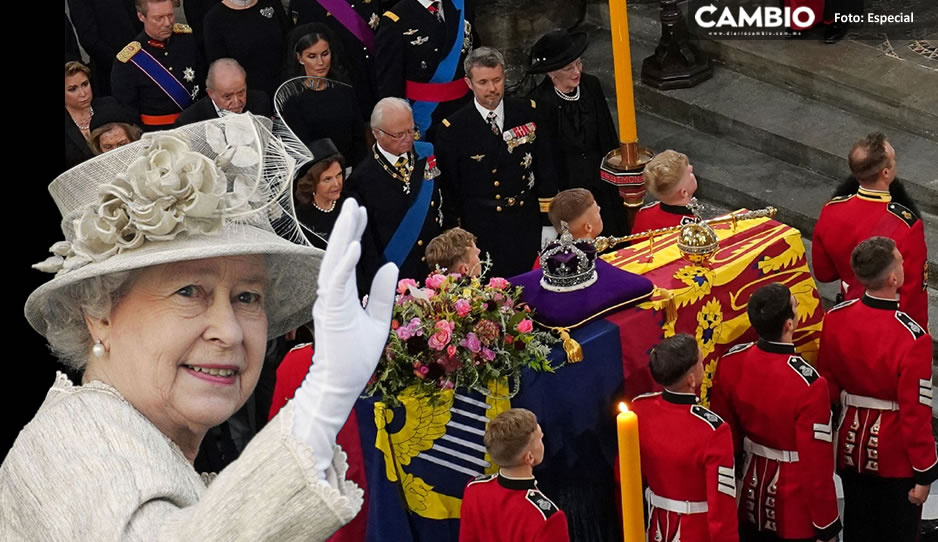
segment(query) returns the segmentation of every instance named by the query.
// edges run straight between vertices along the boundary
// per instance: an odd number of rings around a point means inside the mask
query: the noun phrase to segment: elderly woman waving
[[[376,365],[388,331],[397,269],[389,264],[378,271],[366,310],[357,299],[354,271],[367,216],[351,199],[343,204],[328,252],[286,241],[272,231],[272,218],[280,228],[289,215],[290,181],[295,166],[308,159],[269,131],[269,124],[246,113],[146,135],[141,140],[90,160],[58,177],[49,188],[63,216],[64,240],[52,246],[54,255],[37,267],[57,274],[31,294],[26,305],[26,317],[66,364],[83,370],[82,385],[73,385],[60,373],[35,417],[21,432],[0,470],[0,540],[322,540],[355,516],[362,504],[362,490],[344,479],[346,455],[334,444],[336,435]],[[316,359],[293,401],[252,440],[240,457],[217,476],[196,473],[191,463],[207,430],[225,420],[243,404],[256,385],[267,340],[307,320],[314,300]]]

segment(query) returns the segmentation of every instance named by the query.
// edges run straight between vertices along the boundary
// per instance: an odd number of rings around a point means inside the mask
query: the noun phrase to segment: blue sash
[[[465,31],[464,0],[452,0],[459,17],[459,22],[454,43],[447,55],[441,62],[429,82],[434,83],[447,83],[452,81],[461,52]],[[430,126],[432,119],[432,115],[439,102],[415,101],[412,106],[414,120],[421,134],[425,135]],[[428,142],[415,142],[415,148],[419,157],[424,158],[433,153],[433,145]]]
[[[432,197],[435,185],[435,179],[422,179],[416,197],[407,211],[400,224],[385,248],[384,253],[385,261],[394,262],[399,268],[411,251],[423,227]],[[428,167],[425,163],[424,168]]]
[[[129,60],[142,71],[182,110],[186,109],[191,103],[191,97],[188,90],[161,64],[151,55],[142,48]]]

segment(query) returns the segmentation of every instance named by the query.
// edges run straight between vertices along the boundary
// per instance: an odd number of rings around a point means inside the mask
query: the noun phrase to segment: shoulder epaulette
[[[896,318],[904,327],[910,331],[915,339],[917,339],[926,334],[926,332],[921,325],[917,323],[914,319],[904,312],[900,311],[895,311]]]
[[[833,311],[838,310],[851,305],[860,300],[858,299],[853,299],[851,300],[847,300],[837,304],[832,307],[828,312],[832,312]]]
[[[173,26],[173,34],[190,34],[193,32],[191,27],[189,25],[181,23],[175,23]]]
[[[116,57],[121,63],[125,63],[129,61],[135,54],[141,50],[142,45],[137,41],[133,41],[128,44],[120,51],[117,53]]]
[[[848,194],[846,195],[836,196],[829,200],[825,205],[827,205],[835,203],[839,203],[847,201],[854,197],[857,194]]]
[[[394,22],[398,22],[400,17],[391,11],[387,11],[382,15]]]
[[[450,127],[451,125],[451,123],[445,118],[440,122],[446,127]]]
[[[487,482],[493,480],[497,477],[497,474],[488,474],[484,475],[477,476],[471,481],[466,485],[474,485],[472,484]]]
[[[303,349],[310,346],[313,343],[300,343],[290,349],[291,352],[297,350]]]
[[[905,223],[910,227],[914,225],[919,219],[910,209],[896,202],[890,202],[887,206],[887,210]]]
[[[693,405],[690,410],[691,413],[705,422],[715,430],[725,422],[719,415],[700,405]]]
[[[526,499],[538,510],[545,520],[546,520],[552,515],[560,511],[560,509],[549,499],[537,489],[528,489],[526,493]]]
[[[809,386],[820,377],[815,369],[800,356],[796,355],[791,355],[788,360],[788,366],[794,370]]]
[[[652,392],[648,393],[640,394],[632,399],[633,402],[637,400],[644,399],[646,399],[656,397],[662,395],[662,392]]]
[[[743,343],[735,345],[728,349],[724,356],[735,354],[743,351],[751,347],[756,343],[750,342],[748,343]]]
[[[642,206],[640,209],[649,209],[656,206],[660,203],[659,201],[656,201],[652,202]]]
[[[536,108],[536,103],[534,99],[530,99],[530,103],[532,108]]]

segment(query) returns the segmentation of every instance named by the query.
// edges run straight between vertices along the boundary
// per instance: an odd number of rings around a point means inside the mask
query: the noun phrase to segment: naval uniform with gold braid
[[[697,404],[696,395],[664,391],[635,397],[631,406],[639,421],[641,469],[647,485],[645,497],[649,521],[646,538],[650,542],[733,542],[738,540],[736,504],[736,483],[731,429],[717,414]]]
[[[829,201],[822,210],[813,234],[812,253],[815,279],[825,282],[841,280],[844,300],[856,299],[862,296],[864,289],[854,275],[850,265],[851,252],[862,241],[873,236],[884,236],[893,239],[904,259],[905,282],[900,291],[900,308],[927,329],[928,324],[927,267],[927,248],[925,242],[923,222],[910,209],[892,200],[889,192],[870,190],[861,187],[856,194],[836,197]]]
[[[732,347],[718,363],[711,390],[711,408],[726,420],[733,432],[737,459],[745,453],[739,518],[743,540],[830,540],[841,530],[833,475],[834,469],[830,400],[826,381],[804,359],[797,355],[793,344],[760,340],[756,343],[748,343]]]
[[[152,39],[144,31],[137,35],[136,39],[117,54],[111,73],[111,84],[113,96],[130,110],[135,116],[139,115],[142,128],[147,131],[171,128],[183,109],[199,98],[205,79],[205,72],[196,40],[189,25],[176,23],[173,27],[173,34],[164,42]],[[172,75],[185,89],[191,99],[182,109],[145,73],[132,62],[131,58],[141,49],[148,53]]]
[[[460,525],[459,542],[569,542],[568,526],[565,513],[540,491],[534,478],[524,479],[508,478],[500,474],[478,476],[466,485],[460,512]]]
[[[503,100],[504,107],[501,132],[497,136],[473,103],[469,103],[453,115],[442,121],[435,145],[445,183],[446,198],[454,205],[462,227],[478,237],[477,247],[484,253],[489,252],[493,260],[493,276],[512,276],[529,271],[540,250],[541,227],[551,225],[546,215],[549,205],[557,191],[557,182],[547,146],[539,141],[535,119],[535,101],[508,97]]]
[[[932,429],[932,340],[924,328],[900,309],[898,302],[865,296],[860,299],[846,301],[831,309],[824,319],[817,368],[828,381],[831,402],[842,405],[836,448],[837,467],[843,481],[845,501],[844,520],[844,539],[853,542],[880,540],[915,540],[921,507],[910,504],[907,493],[916,484],[929,485],[938,478],[938,460]]]

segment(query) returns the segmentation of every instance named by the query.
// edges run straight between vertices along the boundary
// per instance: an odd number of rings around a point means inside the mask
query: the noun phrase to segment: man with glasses
[[[425,244],[443,231],[445,224],[440,190],[436,177],[440,174],[434,157],[418,158],[414,150],[415,127],[411,108],[405,99],[389,97],[378,101],[369,120],[376,142],[368,156],[354,168],[348,182],[348,190],[368,212],[368,225],[362,239],[362,254],[359,265],[359,287],[362,292],[370,291],[369,279],[384,262],[393,261],[400,267],[400,278],[424,279],[430,271],[423,256]]]
[[[535,123],[535,101],[504,97],[504,59],[497,50],[482,46],[472,51],[465,61],[466,81],[474,95],[474,101],[442,121],[435,143],[445,181],[446,200],[452,202],[462,227],[478,236],[478,246],[483,253],[489,253],[493,261],[492,276],[511,276],[527,272],[544,243],[557,235],[546,214],[557,189],[556,173],[547,145]]]

